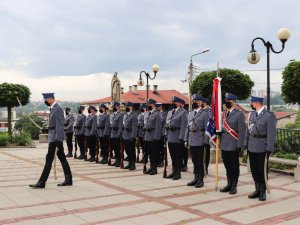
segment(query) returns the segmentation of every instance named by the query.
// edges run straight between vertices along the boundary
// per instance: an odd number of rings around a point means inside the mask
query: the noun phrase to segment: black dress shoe
[[[188,183],[187,182],[187,186],[192,186],[196,185],[197,181],[198,183],[198,178],[195,178],[195,179]]]
[[[132,164],[129,169],[130,170],[136,170],[136,166],[133,164]]]
[[[87,161],[91,162],[95,162],[96,161],[94,157],[92,157]]]
[[[168,179],[172,179],[175,175],[175,172],[174,171],[168,175],[167,176],[166,178]]]
[[[124,168],[123,166],[123,169],[129,169],[131,166],[131,164],[127,164]]]
[[[157,173],[157,169],[155,168],[153,168],[149,174],[150,175],[156,175]]]
[[[153,168],[151,166],[146,172],[146,174],[150,174]]]
[[[117,164],[116,162],[114,166],[116,167],[120,167],[121,166],[120,162],[117,162]]]
[[[81,155],[79,156],[74,159],[79,159],[80,160],[84,159],[84,156]]]
[[[68,157],[73,157],[73,154],[71,153],[69,153],[65,156]]]
[[[45,183],[37,182],[39,183],[34,184],[30,184],[29,187],[37,189],[41,188],[39,189],[45,188]]]
[[[197,183],[195,184],[195,188],[200,188],[204,186],[204,183],[202,179],[199,179]]]
[[[228,178],[227,181],[227,185],[219,190],[221,191],[219,192],[229,192],[231,188],[231,182]]]
[[[188,171],[188,167],[186,165],[182,167],[181,172],[185,172]]]
[[[103,159],[101,163],[102,164],[108,164],[108,160],[107,159]]]
[[[173,177],[172,179],[175,180],[181,179],[181,173],[179,172],[180,173],[176,173]]]
[[[71,181],[66,181],[66,180],[63,182],[56,185],[59,186],[72,186],[73,182]]]

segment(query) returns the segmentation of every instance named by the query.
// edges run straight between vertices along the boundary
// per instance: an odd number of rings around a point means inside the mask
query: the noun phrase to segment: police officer
[[[168,146],[172,162],[172,172],[165,178],[172,178],[173,180],[177,180],[181,178],[181,170],[183,166],[183,156],[185,148],[184,143],[185,133],[188,121],[188,113],[181,106],[185,104],[184,100],[181,99],[175,96],[173,96],[171,101],[173,102],[174,108],[169,114],[169,118],[167,118],[166,123],[167,136]]]
[[[87,118],[85,125],[85,135],[87,142],[87,146],[89,149],[90,159],[87,161],[91,162],[95,162],[96,149],[96,145],[97,137],[96,139],[97,131],[97,116],[96,114],[97,110],[94,106],[90,105],[88,108],[88,111],[89,115]]]
[[[120,103],[118,102],[113,102],[112,104],[112,108],[113,112],[110,116],[111,139],[111,143],[115,156],[115,161],[112,165],[112,166],[119,167],[121,166],[121,155],[120,148],[122,135],[123,127],[123,116],[124,116],[120,111]]]
[[[133,111],[133,106],[134,106],[132,102],[126,102],[125,105],[125,110],[126,112],[123,118],[123,132],[122,136],[125,148],[125,151],[128,157],[128,165],[124,167],[124,169],[135,170],[136,168],[135,163],[136,159],[135,146],[137,135],[137,116]]]
[[[83,114],[84,108],[85,110],[84,106],[80,106],[82,105],[78,106],[78,114],[75,127],[75,133],[77,141],[80,151],[80,156],[79,156],[75,159],[84,159],[85,149],[85,129],[86,115]]]
[[[162,131],[161,133],[162,135],[158,144],[159,148],[159,161],[158,166],[161,167],[164,165],[164,155],[165,137],[165,129],[167,113],[163,110],[162,105],[162,103],[156,103],[155,105],[157,112],[158,110],[161,118],[162,127]]]
[[[192,108],[194,109],[189,112],[188,125],[186,130],[185,139],[188,143],[190,147],[190,151],[194,168],[194,179],[186,185],[191,186],[195,186],[196,188],[200,188],[204,186],[203,177],[204,179],[205,171],[204,146],[206,141],[207,141],[206,137],[205,132],[207,126],[208,118],[208,112],[202,108],[203,97],[198,95],[193,95],[192,97],[193,103]]]
[[[259,97],[251,96],[251,106],[255,111],[250,114],[249,120],[248,135],[246,141],[248,144],[248,149],[250,165],[252,176],[254,180],[255,184],[255,191],[247,197],[252,199],[257,198],[261,201],[266,201],[266,178],[264,175],[268,172],[265,169],[269,155],[274,151],[274,146],[276,135],[276,118],[273,112],[271,112],[264,107],[263,102],[263,98]]]
[[[64,153],[63,140],[65,139],[64,128],[65,120],[64,116],[64,112],[60,105],[55,101],[54,93],[42,93],[45,104],[50,107],[50,112],[48,124],[48,141],[49,145],[48,148],[48,152],[46,156],[46,160],[44,168],[38,183],[29,185],[30,187],[35,188],[44,188],[50,172],[55,155],[55,151],[57,147],[57,155],[62,165],[65,177],[65,181],[57,185],[60,186],[70,186],[73,184],[72,179],[72,174],[67,160]]]
[[[137,129],[137,134],[139,141],[140,148],[142,149],[143,157],[140,162],[143,162],[145,154],[144,149],[144,133],[145,135],[144,128],[144,115],[146,111],[147,107],[147,105],[142,103],[139,108],[140,110],[140,114],[138,116],[137,126],[138,130]]]
[[[157,174],[157,168],[159,161],[159,141],[161,138],[162,127],[161,118],[159,113],[155,108],[156,101],[152,99],[148,99],[147,102],[148,106],[147,111],[144,116],[144,128],[145,132],[144,143],[146,160],[149,154],[150,162],[150,168],[145,172],[148,174],[153,175]]]
[[[210,160],[210,143],[208,135],[206,133],[206,138],[207,140],[205,144],[204,145],[205,155],[204,153],[205,157],[205,160],[206,174],[208,173],[208,169]],[[209,100],[207,98],[203,98],[203,104],[202,108],[209,114],[207,115],[211,115],[211,108],[209,104]]]
[[[100,113],[98,117],[97,128],[97,134],[100,140],[100,144],[102,156],[102,160],[98,163],[104,164],[107,164],[108,162],[109,150],[109,144],[110,124],[110,120],[109,116],[107,112],[108,108],[105,104],[99,104],[99,111]]]
[[[65,111],[66,117],[65,122],[65,126],[64,130],[66,135],[67,141],[66,139],[68,150],[68,155],[67,153],[66,157],[73,157],[73,142],[72,144],[74,129],[74,123],[75,119],[73,115],[70,113],[71,109],[70,108],[66,108]]]
[[[223,113],[222,118],[222,130],[221,141],[222,157],[223,161],[226,171],[227,181],[227,185],[220,190],[220,192],[229,192],[229,194],[237,194],[237,185],[240,173],[239,164],[239,154],[244,143],[246,129],[244,113],[236,108],[236,104],[237,96],[230,93],[225,93],[225,103],[226,109]]]

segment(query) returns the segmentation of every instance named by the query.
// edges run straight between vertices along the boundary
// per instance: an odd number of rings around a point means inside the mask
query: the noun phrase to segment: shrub
[[[18,132],[24,131],[30,134],[32,139],[38,139],[39,137],[40,129],[35,126],[29,119],[28,116],[23,116],[17,121],[14,128],[16,129],[14,130],[20,131]],[[43,126],[43,122],[41,118],[36,115],[31,115],[31,119],[35,121],[38,125],[42,127]]]
[[[19,145],[27,145],[31,144],[32,140],[31,141],[31,136],[28,132],[22,131],[18,133],[14,136],[14,142],[18,144]]]
[[[0,132],[0,146],[6,146],[9,142],[9,134],[6,132]]]

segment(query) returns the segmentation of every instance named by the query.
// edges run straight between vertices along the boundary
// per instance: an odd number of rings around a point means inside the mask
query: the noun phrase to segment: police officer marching
[[[64,153],[63,140],[65,139],[64,128],[65,121],[63,109],[61,107],[55,100],[54,93],[42,93],[45,104],[50,107],[50,112],[48,124],[48,152],[46,156],[46,160],[43,171],[37,183],[29,185],[29,187],[36,188],[45,188],[45,185],[50,173],[53,161],[55,156],[56,149],[57,147],[57,155],[62,165],[65,177],[65,181],[57,185],[60,186],[70,186],[73,184],[72,179],[72,174],[68,162]]]
[[[110,124],[110,117],[107,112],[108,108],[105,104],[99,104],[99,111],[100,113],[98,117],[97,126],[97,134],[100,140],[100,144],[101,148],[102,158],[99,163],[103,164],[107,164],[108,163],[109,149],[109,144]]]
[[[65,111],[66,116],[65,121],[65,126],[64,130],[66,135],[67,141],[66,139],[68,150],[68,155],[67,153],[66,157],[73,157],[73,142],[74,124],[75,119],[74,116],[70,113],[71,109],[70,108],[66,108]]]
[[[273,112],[266,109],[263,104],[263,98],[259,97],[251,96],[251,108],[256,111],[250,113],[249,120],[248,132],[246,140],[249,157],[250,166],[253,179],[255,183],[255,191],[247,197],[251,199],[257,198],[261,201],[266,201],[267,176],[267,172],[266,170],[268,157],[274,151],[274,147],[276,135],[276,118]]]
[[[78,106],[78,115],[76,121],[75,128],[74,126],[75,132],[75,133],[77,141],[80,151],[80,156],[79,156],[75,159],[84,159],[85,149],[84,150],[85,142],[85,129],[86,115],[83,114],[84,106],[80,106],[82,105]]]
[[[220,192],[229,192],[229,194],[237,194],[237,185],[240,173],[239,162],[239,154],[244,142],[246,129],[244,113],[236,108],[236,104],[237,96],[230,93],[225,93],[225,103],[226,109],[222,115],[222,121],[223,131],[221,137],[221,141],[222,157],[223,161],[226,171],[227,181],[227,185],[220,190]]]
[[[189,112],[188,125],[186,130],[185,141],[187,141],[190,147],[190,151],[194,168],[194,179],[186,185],[188,186],[195,186],[196,188],[200,188],[204,186],[203,180],[205,173],[204,145],[207,140],[205,132],[207,126],[208,118],[208,112],[202,108],[203,97],[198,95],[193,95],[192,97],[193,103],[192,108],[194,109]]]
[[[122,138],[124,142],[125,150],[126,153],[128,157],[128,165],[124,167],[124,169],[135,170],[136,168],[135,164],[136,160],[135,143],[136,143],[137,133],[137,116],[133,111],[133,106],[134,106],[132,102],[126,102],[125,104],[125,108],[126,112],[123,118],[123,131]]]
[[[144,137],[145,133],[144,128],[144,115],[146,111],[147,107],[147,105],[145,104],[140,104],[139,110],[140,108],[140,114],[138,115],[137,128],[138,128],[137,133],[139,144],[138,148],[139,146],[142,149],[143,157],[140,162],[142,162],[147,159],[144,159],[145,155],[144,146]]]
[[[120,167],[121,165],[121,155],[120,148],[122,135],[123,127],[123,116],[124,116],[120,111],[120,103],[118,102],[113,102],[112,104],[112,108],[113,112],[110,116],[111,139],[111,143],[115,156],[115,162],[110,166]]]
[[[181,178],[181,170],[183,166],[183,156],[185,148],[184,143],[185,133],[187,125],[188,119],[188,113],[181,106],[185,104],[184,100],[181,99],[173,95],[171,102],[172,101],[174,105],[174,109],[170,112],[169,112],[166,120],[167,140],[171,158],[172,162],[172,171],[166,178],[170,179],[177,180]]]
[[[88,108],[88,111],[89,115],[87,118],[85,125],[85,136],[87,141],[87,145],[89,149],[89,151],[90,157],[88,161],[91,162],[95,162],[96,148],[96,144],[97,138],[96,140],[97,130],[97,116],[96,114],[97,110],[94,106],[90,105]]]
[[[148,99],[147,102],[148,106],[147,111],[144,116],[144,126],[145,134],[144,138],[145,156],[146,156],[145,160],[147,160],[149,154],[150,162],[150,168],[145,172],[148,174],[153,175],[157,174],[157,168],[159,161],[159,141],[161,138],[162,127],[161,118],[159,112],[155,109],[155,105],[156,101],[152,99]]]

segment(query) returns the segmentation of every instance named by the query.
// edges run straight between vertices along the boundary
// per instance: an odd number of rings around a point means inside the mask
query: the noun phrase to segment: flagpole
[[[218,169],[219,155],[220,141],[220,137],[217,131],[216,134],[216,159],[215,166],[216,170],[215,177],[215,191],[218,191]],[[219,78],[219,63],[217,63],[217,69],[216,74],[217,72],[217,78]],[[214,102],[217,104],[218,104],[219,100],[218,102]],[[215,115],[217,115],[218,112],[217,111]]]

